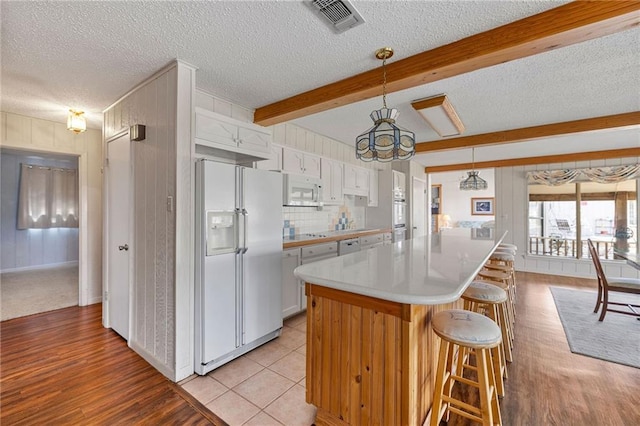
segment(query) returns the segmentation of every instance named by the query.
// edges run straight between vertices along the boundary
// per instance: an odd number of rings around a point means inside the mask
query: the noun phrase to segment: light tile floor
[[[231,425],[267,425],[305,426],[312,425],[315,419],[316,408],[305,402],[305,391],[306,317],[304,313],[286,320],[280,337],[203,376],[194,375],[180,382],[181,386],[214,413]]]

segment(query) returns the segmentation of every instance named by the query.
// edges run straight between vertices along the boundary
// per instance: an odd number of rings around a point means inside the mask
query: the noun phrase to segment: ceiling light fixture
[[[487,182],[483,179],[479,177],[479,172],[474,170],[475,166],[474,149],[472,147],[472,171],[467,172],[468,177],[460,182],[460,190],[483,190],[488,188]]]
[[[71,109],[69,111],[67,123],[67,129],[72,131],[77,134],[86,131],[86,119],[83,111]]]
[[[395,120],[398,115],[397,109],[388,109],[386,103],[386,60],[392,56],[394,52],[392,48],[385,47],[377,50],[375,54],[376,58],[383,61],[383,108],[378,110],[373,111],[370,115],[375,124],[366,132],[360,135],[356,139],[356,157],[361,160],[367,162],[375,161],[386,162],[398,159],[401,160],[408,160],[415,154],[415,137],[414,133],[402,128],[395,124]]]
[[[463,133],[465,129],[464,125],[450,102],[445,94],[414,101],[411,105],[441,137],[445,137],[459,135]]]

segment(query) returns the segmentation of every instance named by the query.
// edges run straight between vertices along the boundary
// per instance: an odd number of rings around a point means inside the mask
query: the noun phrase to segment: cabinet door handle
[[[129,247],[128,244],[123,244],[125,245],[119,245],[118,248],[120,251],[128,251]]]

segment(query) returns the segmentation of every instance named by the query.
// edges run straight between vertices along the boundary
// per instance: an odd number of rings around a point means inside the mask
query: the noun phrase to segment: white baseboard
[[[21,272],[35,270],[47,269],[67,267],[76,266],[80,265],[78,261],[71,261],[69,262],[65,262],[48,264],[36,265],[29,266],[16,268],[9,268],[0,270],[0,273],[17,272]]]

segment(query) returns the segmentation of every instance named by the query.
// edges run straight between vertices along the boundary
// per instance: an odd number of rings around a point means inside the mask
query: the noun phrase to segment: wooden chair
[[[640,279],[628,278],[617,278],[608,281],[605,275],[596,249],[592,241],[588,239],[588,245],[591,257],[595,267],[598,279],[598,289],[597,302],[593,313],[597,312],[602,303],[602,311],[598,321],[603,321],[607,312],[613,312],[640,317],[640,313],[634,309],[640,307],[640,305],[630,304],[632,303],[611,302],[609,299],[609,292],[623,293],[640,294]],[[608,305],[623,306],[629,307],[629,311],[625,311],[611,308]]]

